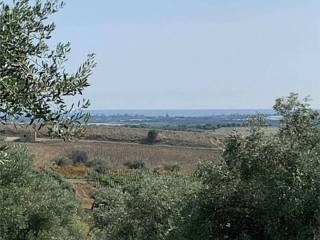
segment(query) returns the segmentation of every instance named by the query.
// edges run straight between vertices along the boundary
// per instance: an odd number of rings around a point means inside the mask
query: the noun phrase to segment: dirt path
[[[80,199],[82,207],[85,209],[91,210],[93,206],[94,202],[94,200],[92,196],[93,188],[85,179],[67,179],[67,181],[68,181],[74,185],[76,196]]]

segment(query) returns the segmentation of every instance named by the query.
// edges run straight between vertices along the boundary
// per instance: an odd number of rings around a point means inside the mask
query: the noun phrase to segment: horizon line
[[[94,111],[119,111],[117,110],[126,111],[158,111],[184,110],[209,110],[207,111],[214,110],[273,110],[273,108],[166,108],[153,108],[155,109],[149,108],[144,108],[140,109],[136,108],[114,108],[110,109],[106,108],[107,109],[87,109],[85,110]]]

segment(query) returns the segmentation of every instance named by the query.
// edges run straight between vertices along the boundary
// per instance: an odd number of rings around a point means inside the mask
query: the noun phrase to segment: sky
[[[151,0],[65,0],[66,6],[50,20],[56,21],[57,26],[54,41],[71,41],[72,51],[68,68],[73,71],[84,59],[87,53],[92,52],[96,53],[97,66],[90,80],[91,86],[84,95],[91,99],[91,109],[253,109],[271,108],[275,98],[287,95],[291,92],[297,92],[303,97],[311,94],[314,107],[320,108],[320,1],[314,0]]]

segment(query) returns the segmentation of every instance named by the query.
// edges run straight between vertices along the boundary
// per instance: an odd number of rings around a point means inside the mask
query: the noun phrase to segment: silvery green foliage
[[[189,177],[167,176],[156,176],[148,173],[144,173],[132,182],[132,176],[128,176],[126,181],[113,187],[110,186],[99,189],[95,197],[95,202],[93,216],[95,227],[95,231],[97,235],[97,239],[102,239],[125,240],[129,239],[140,240],[175,240],[182,239],[181,225],[188,221],[189,213],[186,208],[190,200],[196,197],[197,192],[200,187],[198,182]]]
[[[262,116],[248,120],[248,125],[250,129],[249,134],[241,134],[236,132],[226,139],[224,155],[219,161],[212,162],[203,161],[195,173],[196,177],[184,182],[183,176],[163,176],[157,177],[146,175],[134,180],[128,176],[124,180],[115,179],[116,184],[109,184],[96,195],[94,218],[97,233],[100,239],[115,239],[194,240],[222,240],[226,239],[249,240],[261,239],[270,240],[281,240],[286,239],[299,240],[320,239],[320,141],[319,112],[310,108],[308,102],[299,99],[296,93],[287,97],[277,99],[274,108],[282,118],[282,123],[278,132],[274,134],[267,134],[264,130],[265,122]]]
[[[80,101],[76,104],[68,105],[65,100],[71,96],[81,95],[84,89],[89,86],[88,79],[95,65],[94,55],[89,53],[88,57],[75,73],[68,73],[65,66],[70,48],[70,43],[59,43],[53,50],[49,46],[48,41],[51,37],[56,27],[54,23],[50,23],[49,17],[63,7],[63,3],[59,1],[47,0],[43,1],[15,0],[10,5],[0,1],[0,119],[5,123],[10,119],[27,118],[32,126],[39,128],[46,126],[51,134],[61,137],[69,138],[79,133],[81,123],[86,122],[89,116],[81,111],[89,106],[89,100],[84,100]]]
[[[45,240],[49,239],[64,240],[80,240],[89,239],[88,234],[81,229],[81,222],[83,220],[80,214],[81,210],[79,205],[75,198],[72,186],[60,177],[52,173],[34,170],[32,165],[33,159],[26,149],[20,146],[12,146],[5,151],[11,161],[5,162],[0,168],[0,240]]]
[[[0,148],[0,164],[4,164],[5,162],[9,161],[8,154],[6,151],[8,148],[9,147],[5,145],[1,145]]]
[[[278,133],[271,135],[266,134],[261,127],[261,119],[251,120],[251,130],[249,135],[243,135],[236,133],[228,138],[226,142],[226,149],[221,164],[208,163],[202,164],[198,171],[198,176],[205,186],[199,196],[198,209],[187,229],[190,239],[267,239],[275,240],[288,239],[319,239],[320,221],[320,145],[319,112],[311,109],[307,101],[300,101],[297,94],[291,94],[287,97],[277,99],[274,109],[282,117],[282,123]]]

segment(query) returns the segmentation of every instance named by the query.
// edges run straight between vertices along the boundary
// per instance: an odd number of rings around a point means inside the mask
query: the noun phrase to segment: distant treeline
[[[227,127],[242,127],[246,125],[243,123],[223,123],[225,124],[220,124],[214,125],[216,124],[210,124],[184,125],[166,125],[156,126],[148,124],[130,125],[125,125],[123,126],[134,128],[154,128],[163,130],[182,131],[213,131],[220,128]]]
[[[93,115],[90,120],[90,123],[113,124],[119,124],[123,126],[138,128],[153,128],[171,130],[191,131],[196,130],[214,130],[223,127],[243,127],[246,121],[251,115],[232,114],[228,115],[218,115],[199,117],[181,117],[161,116],[155,117],[140,115],[135,115],[133,116],[126,114],[122,115],[113,115],[109,116],[103,115]],[[272,126],[279,126],[279,121],[270,118],[267,122],[267,125]],[[268,120],[269,115],[264,115]]]

